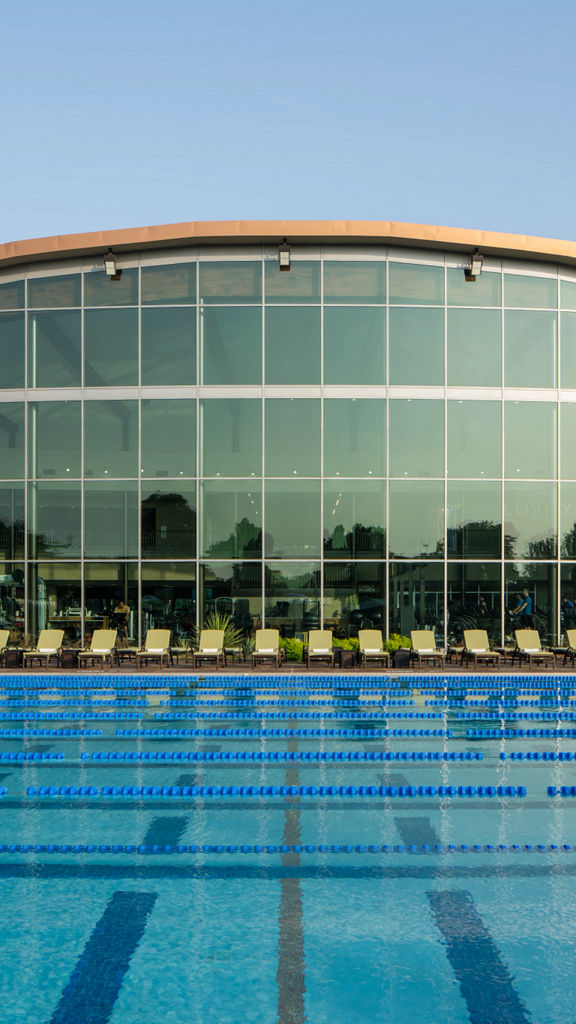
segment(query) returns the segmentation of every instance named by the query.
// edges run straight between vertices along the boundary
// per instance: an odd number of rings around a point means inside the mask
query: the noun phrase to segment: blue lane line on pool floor
[[[143,843],[150,846],[161,845],[177,845],[183,835],[186,831],[188,825],[188,821],[187,817],[163,817],[159,816],[154,818],[151,823],[144,838]]]
[[[49,1024],[106,1024],[110,1017],[131,958],[144,933],[149,915],[157,898],[157,893],[119,891],[113,894],[102,916],[96,925],[64,990]]]
[[[460,986],[461,993],[467,1005],[471,1024],[529,1024],[530,1018],[513,985],[512,978],[493,938],[477,910],[471,894],[462,890],[432,891],[427,893],[436,923],[446,942],[448,957]]]

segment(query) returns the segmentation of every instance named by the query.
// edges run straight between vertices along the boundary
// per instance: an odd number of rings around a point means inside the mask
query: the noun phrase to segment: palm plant
[[[212,612],[206,615],[203,626],[199,628],[195,627],[193,631],[196,646],[198,645],[202,629],[217,630],[224,630],[224,647],[230,649],[242,647],[244,639],[243,632],[234,625],[233,616],[219,612]]]

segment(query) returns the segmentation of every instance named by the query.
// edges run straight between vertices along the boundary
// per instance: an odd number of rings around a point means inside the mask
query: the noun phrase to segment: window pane
[[[141,467],[142,475],[146,477],[164,477],[193,476],[195,472],[196,458],[196,401],[192,399],[154,400],[142,399],[142,438]]]
[[[85,359],[84,376],[86,386],[136,385],[138,381],[138,312],[134,309],[87,310],[84,315],[85,319],[84,336]]]
[[[505,306],[510,307],[539,308],[556,308],[558,303],[557,294],[557,283],[556,279],[509,274],[504,274],[504,290]]]
[[[417,629],[428,629],[433,631],[437,645],[443,646],[445,642],[444,631],[444,565],[440,564],[414,563],[390,563],[390,631],[410,638],[411,631]]]
[[[28,282],[28,308],[77,307],[81,305],[81,274],[73,274],[56,277],[38,278],[31,278]]]
[[[381,629],[384,638],[386,627],[386,576],[385,565],[376,563],[360,565],[336,562],[325,565],[324,572],[324,628],[332,630],[336,636],[358,636],[358,629]]]
[[[85,622],[86,640],[94,628],[117,628],[120,640],[138,643],[138,589],[137,585],[138,569],[135,564],[101,561],[96,563],[86,562],[84,568],[86,617]],[[128,610],[127,620],[125,613],[113,613],[121,600]]]
[[[267,476],[320,476],[320,401],[315,399],[271,399],[265,401],[265,471]]]
[[[421,385],[442,385],[444,381],[444,310],[416,309],[405,309],[391,309],[389,313],[389,362],[390,384]]]
[[[444,300],[444,269],[440,267],[434,267],[390,262],[389,271],[389,283],[390,303],[413,305],[425,305],[442,304]]]
[[[326,558],[354,558],[365,559],[386,557],[386,487],[384,481],[364,481],[340,480],[336,481],[326,481],[324,489],[324,553]]]
[[[138,269],[124,269],[120,280],[114,281],[103,271],[89,272],[84,275],[84,305],[88,307],[93,306],[122,306],[138,304]]]
[[[2,368],[1,377],[1,385],[2,389],[11,388],[21,388],[25,386],[25,327],[24,314],[18,313],[4,313],[0,314],[0,364]]]
[[[462,306],[501,306],[501,277],[500,273],[484,272],[473,282],[466,281],[463,269],[447,269],[447,305]]]
[[[81,314],[79,310],[61,312],[29,314],[28,322],[29,354],[29,386],[34,387],[65,387],[81,385]]]
[[[247,634],[260,627],[262,620],[262,562],[212,562],[200,565],[201,581],[200,594],[201,602],[200,624],[204,623],[209,614],[223,614],[232,616],[235,627]]]
[[[506,641],[513,645],[515,641],[515,630],[521,628],[534,628],[538,630],[542,645],[558,643],[557,632],[557,565],[534,564],[518,562],[505,566],[505,602],[506,614],[505,621]],[[527,621],[517,614],[513,615],[509,614],[525,597],[525,590],[532,599],[532,615]]]
[[[23,478],[25,469],[24,432],[24,403],[18,402],[14,403],[0,403],[0,472],[4,478]]]
[[[34,477],[51,476],[64,478],[81,477],[81,402],[46,402],[29,404],[29,476]]]
[[[25,526],[24,487],[22,483],[11,486],[4,485],[0,487],[0,554],[3,559],[9,559],[23,556],[24,552]]]
[[[196,263],[179,264],[162,266],[141,267],[142,304],[167,304],[194,303],[196,299]]]
[[[472,401],[448,401],[447,406],[448,450],[448,475],[452,477],[500,477],[502,464],[502,408],[500,402]]]
[[[46,483],[29,484],[28,528],[30,557],[44,558],[49,557],[66,558],[79,557],[81,552],[81,513],[80,484],[63,482],[57,485]]]
[[[561,483],[560,512],[561,556],[572,559],[576,557],[576,483]]]
[[[502,644],[501,629],[501,595],[502,567],[493,563],[450,563],[447,571],[448,605],[448,639],[451,644],[462,645],[464,630],[471,629],[479,629],[486,630],[490,642],[498,645]]]
[[[576,437],[576,404],[568,403],[560,403],[561,431],[561,467],[560,476],[564,479],[576,479],[576,444],[573,442]]]
[[[241,477],[260,476],[262,472],[262,404],[260,400],[217,399],[201,401],[202,465],[202,476],[222,476]]]
[[[278,260],[270,260],[265,263],[265,294],[267,303],[320,303],[320,261],[292,261],[290,272],[279,271]]]
[[[194,486],[183,489],[176,480],[165,484],[161,487],[152,488],[142,484],[141,528],[142,558],[194,558],[196,554],[196,492]]]
[[[381,308],[367,307],[335,307],[324,309],[324,384],[357,386],[368,384],[377,385],[386,384],[385,352],[386,342],[385,310]]]
[[[563,388],[576,388],[576,313],[562,313],[560,323],[561,336],[560,357],[560,383]]]
[[[265,555],[277,557],[319,557],[321,544],[320,531],[320,481],[266,481]]]
[[[6,563],[0,562],[0,591],[1,621],[2,627],[10,630],[10,641],[23,647],[25,613],[24,563],[17,565],[10,561]]]
[[[28,628],[34,642],[43,628],[64,630],[64,646],[77,643],[81,638],[82,624],[81,581],[81,568],[79,563],[31,563],[28,568]]]
[[[141,370],[141,381],[143,385],[193,385],[196,381],[196,309],[186,308],[171,308],[155,309],[142,309]]]
[[[176,646],[185,645],[191,641],[195,620],[196,588],[195,573],[195,565],[188,563],[145,563],[142,567],[142,632],[144,637],[148,629],[169,629],[171,633],[171,645]]]
[[[557,379],[556,365],[557,359],[556,349],[557,321],[556,314],[545,312],[506,311],[505,316],[505,387],[555,387]]]
[[[262,317],[260,308],[208,308],[200,311],[201,383],[212,385],[236,385],[260,384],[262,380]]]
[[[245,303],[261,303],[261,292],[262,266],[260,261],[250,262],[237,262],[200,262],[199,267],[200,286],[199,290],[200,302],[206,305],[234,304]]]
[[[565,564],[560,566],[561,580],[561,630],[565,634],[567,630],[576,628],[576,565],[572,564]]]
[[[561,308],[566,309],[576,310],[576,281],[560,281]]]
[[[85,476],[134,477],[138,475],[138,405],[136,401],[87,401],[84,406]]]
[[[321,322],[319,309],[303,307],[299,308],[279,307],[266,310],[266,343],[265,348],[266,382],[270,384],[319,384],[321,379]]]
[[[206,556],[218,558],[256,557],[261,554],[262,544],[262,495],[260,482],[235,483],[231,481],[225,482],[210,481],[202,484],[202,533],[200,543],[200,553]]]
[[[304,632],[320,626],[320,563],[295,562],[293,563],[272,563],[265,567],[265,591],[266,595],[265,616],[267,628],[279,628],[282,637],[303,636]]]
[[[332,302],[355,303],[386,303],[386,261],[363,261],[324,261],[324,301],[328,303]]]
[[[390,434],[390,475],[395,477],[404,476],[428,477],[444,475],[444,402],[435,400],[407,400],[390,400],[389,426]]]
[[[500,310],[458,309],[449,309],[447,313],[448,350],[447,361],[448,385],[477,386],[497,386],[501,384],[502,347]]]
[[[372,399],[326,399],[324,403],[324,472],[326,476],[385,476],[386,444],[386,400]]]
[[[505,502],[505,558],[527,558],[532,559],[557,558],[556,491],[556,486],[551,483],[537,483],[509,482],[504,484]]]
[[[25,291],[24,280],[17,281],[0,285],[0,310],[23,309],[25,304],[24,300],[25,296]]]
[[[447,498],[447,558],[501,558],[502,487],[500,482],[475,481],[456,483],[449,483]]]
[[[444,547],[444,482],[418,481],[391,481],[389,485],[389,547],[390,557],[409,558],[442,558]]]
[[[512,478],[552,478],[556,476],[557,456],[557,408],[555,403],[519,402],[505,402],[505,476]]]
[[[112,485],[106,482],[86,483],[84,493],[84,509],[85,529],[84,540],[86,557],[138,557],[138,488],[137,481],[116,483]]]

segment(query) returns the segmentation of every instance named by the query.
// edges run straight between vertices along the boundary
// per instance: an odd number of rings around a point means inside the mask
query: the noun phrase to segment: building
[[[525,586],[534,600],[534,623],[548,640],[572,623],[576,576],[576,247],[575,243],[383,222],[240,222],[184,225],[35,240],[0,246],[0,620],[28,633],[61,624],[71,640],[109,621],[121,596],[131,608],[130,634],[137,638],[151,625],[167,625],[181,635],[210,611],[230,612],[245,630],[265,622],[292,636],[320,624],[352,634],[364,623],[404,633],[417,626],[434,628],[438,640],[457,638],[463,626],[484,626],[499,642],[515,627],[510,612]],[[479,273],[465,275],[477,248],[484,259]],[[285,237],[288,271],[279,269],[279,245]]]

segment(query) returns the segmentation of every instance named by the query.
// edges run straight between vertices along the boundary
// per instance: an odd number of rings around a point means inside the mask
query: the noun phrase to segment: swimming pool
[[[96,673],[88,676],[5,676],[0,694],[0,866],[2,909],[0,1004],[4,1021],[31,1024],[154,1024],[264,1022],[334,1024],[380,1020],[401,1024],[414,1021],[567,1024],[574,1020],[573,944],[576,896],[576,676],[428,676],[393,679],[378,675],[122,676]]]

